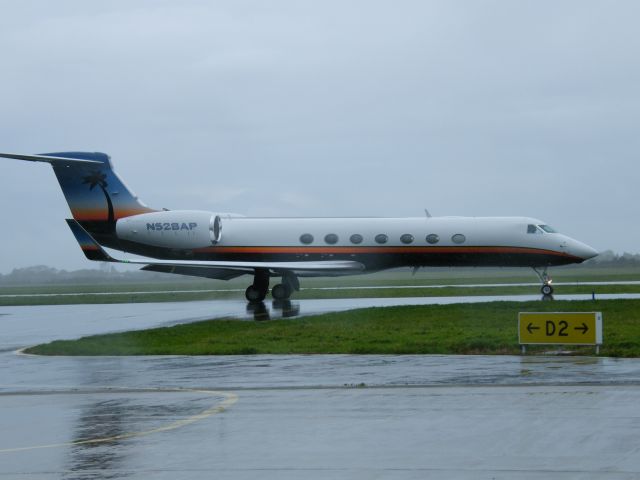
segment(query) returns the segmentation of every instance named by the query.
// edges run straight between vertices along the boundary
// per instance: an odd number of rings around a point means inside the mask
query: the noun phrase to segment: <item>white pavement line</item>
[[[307,287],[301,288],[302,291],[325,290],[370,290],[393,289],[431,289],[454,288],[482,288],[539,286],[541,283],[496,283],[492,284],[453,284],[431,285],[392,285],[370,286],[347,286],[325,287]],[[152,295],[169,294],[194,293],[220,293],[241,292],[245,289],[204,289],[202,290],[183,290],[116,292],[89,292],[55,293],[11,294],[1,294],[0,298],[45,297],[86,296],[92,296],[141,295],[148,294]],[[640,281],[605,281],[601,282],[554,282],[553,286],[625,286],[640,285]]]
[[[1,298],[41,297],[88,296],[92,295],[99,296],[129,295],[142,294],[167,294],[190,293],[205,293],[228,292],[241,292],[245,289],[214,289],[210,290],[182,290],[160,291],[143,291],[121,292],[83,292],[61,293],[49,293],[19,294],[6,294],[0,295]]]
[[[427,289],[454,288],[508,287],[531,286],[540,286],[540,282],[536,283],[506,283],[484,284],[454,284],[432,285],[420,285],[376,286],[363,286],[341,287],[315,287],[301,288],[301,290],[337,290],[356,289],[360,290],[375,289],[418,289],[422,288]],[[596,286],[619,285],[640,285],[640,281],[618,281],[608,282],[554,282],[553,286]]]

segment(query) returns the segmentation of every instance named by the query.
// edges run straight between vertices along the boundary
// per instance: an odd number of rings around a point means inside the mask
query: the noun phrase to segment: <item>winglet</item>
[[[66,221],[85,255],[89,260],[109,262],[119,262],[109,255],[95,240],[76,220],[68,219]]]

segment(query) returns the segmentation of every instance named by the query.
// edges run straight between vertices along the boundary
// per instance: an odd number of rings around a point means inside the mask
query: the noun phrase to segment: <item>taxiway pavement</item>
[[[577,357],[320,355],[199,357],[40,357],[15,354],[17,348],[52,339],[197,320],[215,315],[253,318],[243,302],[223,301],[166,304],[0,307],[0,478],[84,479],[105,478],[202,478],[214,474],[219,478],[373,478],[640,479],[640,360]],[[342,309],[346,301],[309,301],[295,302],[300,313]],[[279,312],[268,306],[270,316]]]

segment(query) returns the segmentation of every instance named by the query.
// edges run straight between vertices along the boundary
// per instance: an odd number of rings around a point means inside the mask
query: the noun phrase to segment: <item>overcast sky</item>
[[[640,1],[332,1],[108,1],[0,1],[0,152],[29,153],[71,150],[104,151],[110,155],[118,173],[149,206],[234,212],[255,216],[421,216],[425,207],[435,215],[503,216],[520,215],[537,217],[600,250],[640,252],[639,154],[640,140]],[[49,165],[0,159],[0,201],[3,233],[0,237],[0,273],[40,263],[67,269],[90,268],[63,219],[71,215]]]

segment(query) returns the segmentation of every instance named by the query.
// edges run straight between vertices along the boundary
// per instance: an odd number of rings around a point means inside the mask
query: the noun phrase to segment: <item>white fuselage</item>
[[[362,261],[370,269],[388,268],[392,266],[446,265],[543,266],[557,264],[578,263],[597,254],[590,247],[567,236],[552,231],[540,220],[524,217],[423,217],[399,218],[255,218],[201,211],[166,211],[127,217],[118,221],[116,230],[125,250],[162,258],[181,258],[186,255],[205,260],[258,260],[262,259],[296,261],[305,260],[348,259]]]

